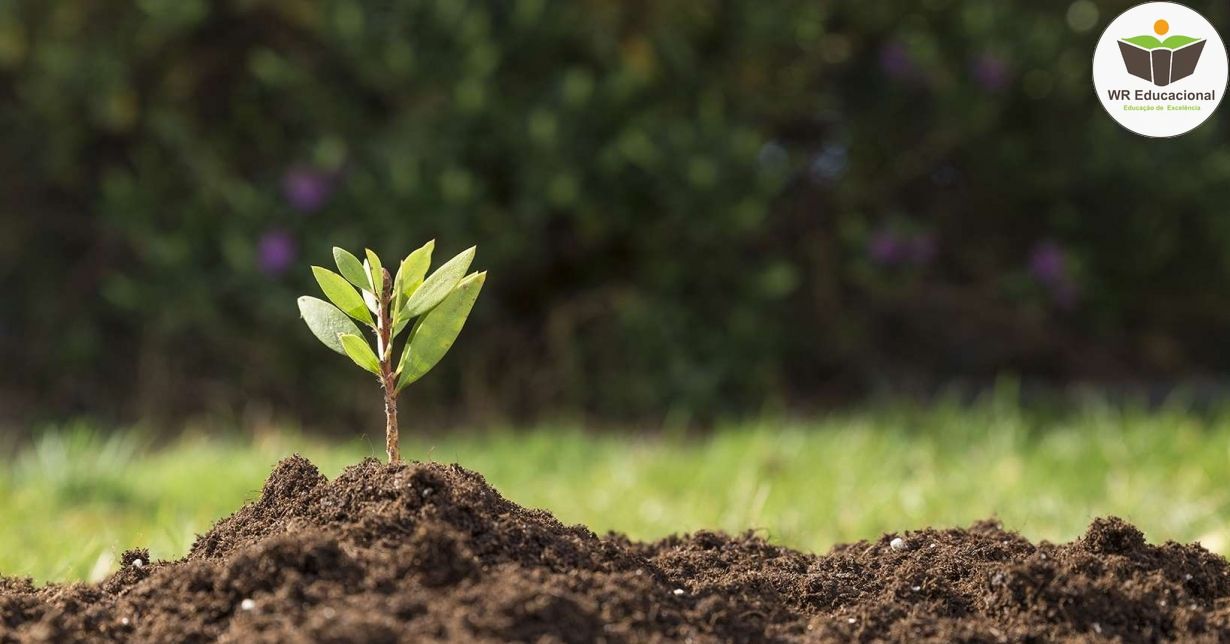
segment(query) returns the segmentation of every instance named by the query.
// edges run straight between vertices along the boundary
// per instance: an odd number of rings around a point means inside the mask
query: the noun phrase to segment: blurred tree
[[[1219,212],[1230,174],[1219,118],[1176,140],[1145,140],[1119,129],[1099,108],[1088,77],[1093,40],[1127,2],[1049,1],[1021,5],[953,0],[865,3],[698,1],[229,0],[21,1],[0,4],[0,275],[6,300],[0,307],[0,386],[55,414],[217,410],[256,400],[311,414],[352,411],[370,398],[315,365],[288,301],[309,285],[293,266],[328,262],[330,247],[375,243],[382,254],[434,236],[447,255],[476,239],[494,278],[455,359],[409,405],[424,412],[464,402],[475,413],[573,410],[618,417],[675,409],[695,413],[742,409],[921,378],[978,377],[1008,370],[1059,377],[1194,373],[1230,365],[1230,344],[1220,338],[1230,312],[1230,224]]]

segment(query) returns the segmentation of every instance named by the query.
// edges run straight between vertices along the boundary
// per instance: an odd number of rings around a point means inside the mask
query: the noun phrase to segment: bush
[[[2,386],[55,413],[218,410],[255,401],[316,413],[360,409],[371,395],[315,363],[308,333],[290,333],[294,295],[309,287],[306,265],[328,263],[332,245],[391,252],[435,236],[445,257],[476,240],[493,279],[456,354],[411,405],[424,413],[462,402],[474,413],[576,410],[607,416],[747,409],[894,382],[989,375],[1003,370],[1062,377],[1189,373],[1230,365],[1230,345],[1216,333],[1230,313],[1229,223],[1219,212],[1230,174],[1220,117],[1179,139],[1153,142],[1121,131],[1096,103],[1088,76],[1094,39],[1125,3],[847,2],[484,2],[389,0],[367,3],[158,0],[29,2],[0,4],[0,184],[7,198],[0,230],[0,355],[8,366]]]

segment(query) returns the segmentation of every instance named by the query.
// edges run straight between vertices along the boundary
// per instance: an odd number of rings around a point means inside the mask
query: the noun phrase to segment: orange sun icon
[[[1167,21],[1159,19],[1154,24],[1154,31],[1159,35],[1163,35],[1167,33],[1169,29],[1169,26]]]

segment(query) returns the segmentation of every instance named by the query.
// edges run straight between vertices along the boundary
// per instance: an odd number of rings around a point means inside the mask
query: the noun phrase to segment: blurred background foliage
[[[406,399],[412,414],[521,417],[563,413],[617,419],[679,413],[688,416],[817,405],[883,390],[1014,374],[1059,382],[1187,379],[1230,366],[1230,220],[1222,211],[1230,189],[1230,156],[1223,113],[1178,140],[1147,140],[1120,129],[1099,107],[1089,77],[1092,45],[1108,21],[1133,2],[940,0],[871,2],[638,0],[219,0],[20,0],[0,5],[0,414],[58,416],[85,413],[125,418],[264,410],[307,418],[373,417],[379,410],[376,386],[318,347],[296,318],[295,296],[314,290],[308,265],[329,263],[333,244],[395,256],[436,237],[443,258],[477,242],[479,267],[491,270],[485,296],[452,355]],[[1214,24],[1227,25],[1227,8],[1199,6]]]

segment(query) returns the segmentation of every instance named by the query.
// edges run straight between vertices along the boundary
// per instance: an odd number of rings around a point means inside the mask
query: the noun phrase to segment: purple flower
[[[1055,305],[1060,309],[1069,310],[1075,307],[1080,295],[1078,286],[1072,274],[1066,253],[1059,245],[1052,241],[1043,241],[1034,246],[1029,258],[1028,267],[1030,275],[1048,291]]]
[[[335,175],[334,173],[306,166],[294,166],[287,170],[282,179],[282,194],[291,207],[303,213],[315,212],[324,206],[334,189]]]
[[[284,272],[294,260],[297,254],[297,244],[293,237],[285,231],[277,229],[271,229],[263,234],[258,243],[257,256],[257,262],[260,270],[269,275],[276,276]]]
[[[1054,241],[1043,241],[1034,246],[1028,261],[1029,272],[1034,279],[1040,283],[1049,286],[1054,286],[1067,279],[1067,260],[1064,252]]]
[[[936,252],[936,243],[934,235],[930,233],[923,233],[910,236],[903,235],[888,229],[882,229],[872,234],[867,243],[867,253],[872,262],[883,266],[900,265],[925,266],[933,260]]]
[[[1008,73],[1007,66],[1003,60],[993,55],[985,54],[976,59],[972,65],[972,73],[975,80],[985,91],[994,92],[1004,88],[1008,81]]]
[[[912,75],[914,71],[914,63],[905,45],[899,42],[890,42],[883,46],[880,53],[880,63],[883,70],[890,77],[901,79]]]
[[[903,245],[893,232],[886,230],[882,230],[873,234],[867,242],[867,254],[874,263],[882,265],[890,265],[898,263],[903,257]]]

